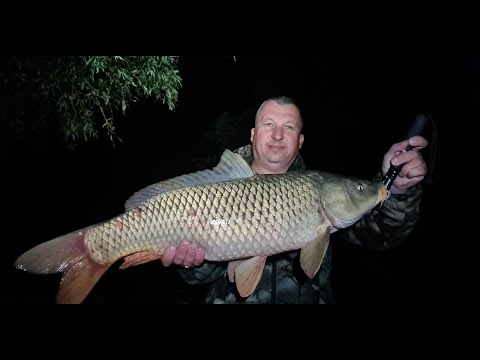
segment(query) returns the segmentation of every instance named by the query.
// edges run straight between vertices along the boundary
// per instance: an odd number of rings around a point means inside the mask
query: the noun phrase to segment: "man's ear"
[[[300,150],[303,144],[304,140],[304,136],[305,135],[301,134],[299,140],[299,147],[298,149]]]
[[[255,135],[255,128],[252,128],[251,131],[251,135],[250,140],[252,143]]]

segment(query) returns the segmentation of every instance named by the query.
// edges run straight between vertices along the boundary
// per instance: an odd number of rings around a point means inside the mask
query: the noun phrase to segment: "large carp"
[[[387,190],[381,182],[374,182],[317,171],[293,172],[271,175],[257,175],[239,155],[226,150],[215,168],[180,176],[151,185],[133,195],[125,204],[125,212],[107,221],[93,225],[40,244],[25,252],[16,260],[15,265],[18,269],[39,274],[63,273],[56,299],[57,303],[81,303],[109,267],[119,259],[124,258],[121,269],[159,259],[167,248],[187,240],[197,244],[205,250],[205,260],[210,261],[229,261],[228,270],[229,280],[235,282],[240,295],[246,298],[254,291],[262,274],[267,256],[300,248],[300,266],[311,279],[319,269],[328,246],[331,233],[351,225],[387,198]]]

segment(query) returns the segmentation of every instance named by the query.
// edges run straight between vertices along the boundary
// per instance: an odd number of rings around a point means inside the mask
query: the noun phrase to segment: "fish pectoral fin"
[[[146,263],[151,261],[160,259],[161,258],[161,254],[154,252],[139,252],[134,254],[124,257],[124,262],[119,268],[123,270],[131,266],[134,266]]]
[[[300,255],[300,264],[302,268],[308,277],[311,278],[317,273],[320,268],[322,262],[329,245],[330,237],[330,227],[327,225],[321,225],[317,230],[317,237],[313,240],[305,245],[301,250]]]
[[[233,276],[237,289],[241,297],[247,297],[251,295],[257,286],[264,269],[266,258],[265,256],[254,256],[254,257],[244,260],[233,261],[228,264],[228,274],[231,282]]]

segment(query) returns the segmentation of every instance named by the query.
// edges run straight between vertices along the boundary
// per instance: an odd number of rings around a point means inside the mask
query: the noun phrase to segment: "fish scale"
[[[178,245],[185,240],[195,243],[205,251],[205,259],[212,261],[228,261],[228,279],[235,282],[240,296],[249,297],[255,289],[262,274],[267,256],[300,249],[300,266],[308,277],[312,279],[319,270],[330,241],[330,234],[353,224],[387,198],[386,187],[380,182],[366,181],[318,171],[293,172],[285,174],[267,175],[256,175],[244,159],[226,149],[219,163],[215,168],[183,175],[153,184],[135,193],[126,201],[124,213],[110,220],[68,233],[37,245],[17,258],[15,265],[18,269],[39,274],[63,273],[56,299],[57,303],[81,303],[109,267],[121,258],[125,260],[120,269],[160,259],[168,247]]]
[[[257,176],[247,179],[241,179],[210,185],[182,188],[158,195],[138,208],[126,212],[95,228],[89,229],[85,235],[85,243],[93,259],[101,263],[110,263],[133,252],[148,251],[163,253],[166,248],[186,240],[194,242],[205,249],[205,259],[215,261],[236,259],[260,254],[266,256],[297,248],[299,243],[311,240],[315,235],[313,230],[321,222],[317,212],[319,205],[319,196],[311,177],[285,174],[284,176]]]

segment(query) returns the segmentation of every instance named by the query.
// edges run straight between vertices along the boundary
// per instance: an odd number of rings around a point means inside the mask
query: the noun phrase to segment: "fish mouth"
[[[388,192],[384,184],[382,184],[378,191],[378,201],[381,207],[388,197]]]

